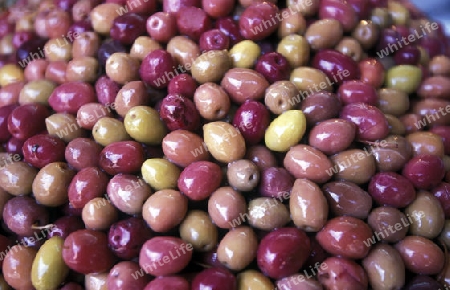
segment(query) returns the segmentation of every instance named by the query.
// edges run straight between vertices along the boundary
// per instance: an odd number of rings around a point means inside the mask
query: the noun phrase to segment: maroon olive
[[[144,160],[144,151],[141,144],[134,141],[121,141],[110,144],[104,148],[100,154],[99,161],[100,167],[108,173],[114,175],[120,173],[131,174],[139,171]]]
[[[217,164],[207,161],[198,161],[193,163],[188,166],[182,171],[178,180],[178,187],[182,193],[183,193],[189,198],[193,200],[203,200],[209,197],[215,190],[219,188],[222,178],[222,173],[221,169]]]

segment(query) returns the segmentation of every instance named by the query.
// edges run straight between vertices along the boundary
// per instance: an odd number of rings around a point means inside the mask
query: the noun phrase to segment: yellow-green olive
[[[258,44],[250,40],[243,40],[232,47],[229,53],[233,62],[233,67],[244,68],[252,68],[260,54],[261,54],[261,50]]]
[[[64,240],[58,236],[53,236],[42,245],[36,255],[32,265],[31,278],[32,283],[36,290],[43,290],[56,289],[65,279],[69,272],[69,268],[65,263],[62,256],[62,251]]]
[[[41,80],[36,80],[28,82],[21,90],[19,96],[19,104],[36,103],[40,103],[48,106],[48,99],[56,86],[54,83],[48,80],[43,79]]]
[[[419,86],[421,82],[422,72],[421,74],[421,69],[416,66],[410,65],[399,65],[393,67],[387,71],[386,76],[386,87],[391,88],[397,89],[409,94],[413,93]]]
[[[150,186],[156,190],[160,190],[167,189],[176,188],[179,175],[181,173],[179,168],[168,160],[160,158],[151,158],[153,159],[148,159],[142,164],[141,170],[143,178]]]
[[[304,65],[309,61],[310,53],[310,46],[308,42],[305,37],[296,34],[292,34],[285,37],[279,43],[277,48],[277,52],[283,55],[287,59],[293,69],[294,68]]]
[[[136,141],[148,144],[153,145],[161,144],[162,140],[165,136],[167,132],[164,123],[160,120],[158,112],[154,109],[150,107],[146,106],[137,106],[132,108],[127,112],[125,116],[124,121],[125,128],[128,134]]]
[[[306,119],[302,111],[298,110],[290,110],[283,113],[273,120],[267,129],[265,135],[265,143],[268,148],[273,151],[284,152],[288,151],[290,147],[296,145],[300,141],[304,134],[306,130]]]
[[[122,122],[114,118],[105,117],[98,120],[95,124],[92,130],[92,134],[95,141],[103,146],[106,146],[112,143],[128,140],[130,139],[130,136],[128,135],[124,125]]]

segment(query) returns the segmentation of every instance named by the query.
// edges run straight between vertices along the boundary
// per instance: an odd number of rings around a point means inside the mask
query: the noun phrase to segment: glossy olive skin
[[[392,246],[381,244],[373,248],[367,257],[364,258],[362,263],[368,275],[369,281],[374,290],[381,289],[399,289],[405,285],[405,266],[399,253]]]
[[[372,231],[366,223],[356,218],[343,216],[334,218],[328,221],[324,228],[319,231],[316,237],[318,241],[324,249],[331,253],[352,259],[357,259],[364,258],[368,253],[370,249],[365,242],[372,237]],[[339,235],[335,235],[332,233],[342,233]]]
[[[368,217],[367,222],[375,233],[380,233],[377,238],[381,240],[386,242],[393,243],[397,242],[403,239],[406,235],[413,220],[409,220],[405,214],[398,209],[391,207],[382,206],[382,207],[374,208],[371,212]]]
[[[58,286],[66,277],[70,269],[65,264],[62,257],[62,248],[64,241],[61,237],[52,237],[43,244],[37,253],[32,266],[31,278],[33,285],[37,290],[53,288]]]
[[[120,173],[131,174],[139,171],[141,165],[144,161],[144,154],[142,146],[138,143],[133,141],[122,141],[113,143],[105,147],[100,154],[99,163],[100,167],[108,173],[112,175]]]
[[[335,181],[323,185],[322,189],[324,194],[327,199],[331,212],[338,216],[345,215],[351,216],[356,218],[365,219],[369,214],[372,208],[372,199],[368,193],[352,182],[344,181]]]
[[[328,203],[321,189],[314,183],[306,179],[297,179],[294,184],[292,189],[289,203],[290,211],[294,224],[298,227],[308,232],[318,232],[326,223],[328,215]],[[306,204],[310,205],[307,207],[303,206]]]
[[[433,275],[439,273],[444,266],[444,256],[442,250],[434,243],[430,240],[419,236],[407,236],[407,237],[395,245],[395,247],[400,254],[404,262],[407,269],[418,274]]]
[[[333,290],[338,290],[342,289],[355,290],[368,289],[368,278],[366,273],[360,265],[353,261],[345,258],[337,257],[329,257],[321,264],[324,265],[320,267],[318,273],[318,279],[320,283],[328,289]]]

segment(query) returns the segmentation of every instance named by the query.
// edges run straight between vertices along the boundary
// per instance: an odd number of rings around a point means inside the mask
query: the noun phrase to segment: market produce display
[[[0,289],[37,290],[385,290],[450,290],[450,55],[450,41],[440,24],[405,1],[379,0],[19,0],[0,14]]]

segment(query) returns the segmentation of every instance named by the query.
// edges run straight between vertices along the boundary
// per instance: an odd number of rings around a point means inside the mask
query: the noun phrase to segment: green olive
[[[115,142],[125,141],[130,139],[124,126],[122,122],[114,118],[107,117],[103,117],[98,120],[93,127],[92,134],[95,141],[103,146],[106,146]]]
[[[416,66],[410,65],[399,65],[393,67],[389,69],[386,75],[386,86],[389,88],[397,89],[409,94],[413,93],[419,86],[421,82],[422,72],[421,74],[421,69]]]
[[[153,159],[148,159],[142,164],[141,170],[143,178],[150,186],[156,190],[170,189],[176,188],[179,175],[180,175],[180,169],[175,165],[169,161],[165,159],[159,158],[151,158]]]
[[[127,112],[125,116],[124,121],[125,128],[128,134],[136,141],[152,145],[156,145],[161,144],[162,140],[165,136],[167,132],[164,123],[160,120],[158,112],[154,109],[150,107],[146,106],[137,106],[132,108]]]
[[[69,271],[68,266],[64,262],[62,255],[62,249],[64,241],[61,237],[55,236],[45,242],[40,248],[36,255],[32,265],[31,277],[33,286],[38,290],[43,290],[56,289],[65,279]]]

